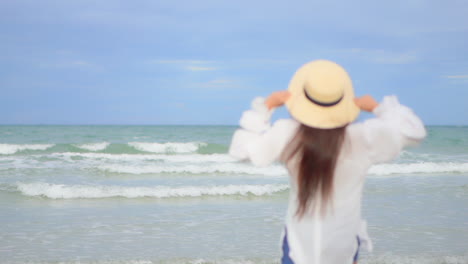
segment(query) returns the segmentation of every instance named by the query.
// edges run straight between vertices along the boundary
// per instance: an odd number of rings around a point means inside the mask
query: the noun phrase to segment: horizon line
[[[239,124],[133,124],[119,123],[111,124],[113,123],[105,124],[106,123],[100,124],[92,123],[88,124],[84,124],[79,123],[73,124],[67,124],[53,123],[49,124],[45,123],[31,123],[9,124],[1,124],[0,122],[0,126],[239,126]],[[468,124],[424,124],[424,126],[443,126],[464,127],[468,127]]]

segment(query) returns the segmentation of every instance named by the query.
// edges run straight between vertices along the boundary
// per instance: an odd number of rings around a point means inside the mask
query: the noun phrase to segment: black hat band
[[[318,101],[314,99],[310,96],[308,94],[306,90],[304,88],[304,93],[307,99],[311,102],[317,105],[324,107],[329,107],[333,106],[337,104],[343,99],[344,95],[344,94],[337,100],[333,102],[327,103]]]

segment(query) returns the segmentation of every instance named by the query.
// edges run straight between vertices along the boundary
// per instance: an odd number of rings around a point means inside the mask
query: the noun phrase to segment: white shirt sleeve
[[[278,120],[271,126],[270,121],[272,111],[268,110],[265,104],[265,100],[259,96],[252,103],[252,109],[244,112],[241,118],[240,123],[241,128],[235,131],[230,147],[229,152],[231,156],[240,160],[248,160],[257,166],[266,166],[277,160],[280,156],[284,148],[291,139],[298,125],[297,121],[286,119]]]
[[[377,116],[362,123],[365,143],[371,163],[378,163],[388,161],[397,157],[401,150],[405,147],[419,143],[426,135],[426,130],[421,120],[415,115],[411,109],[400,104],[396,96],[386,96],[383,101],[373,112]]]

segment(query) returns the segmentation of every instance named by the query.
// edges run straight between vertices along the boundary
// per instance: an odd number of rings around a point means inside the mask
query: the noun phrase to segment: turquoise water
[[[235,127],[225,126],[0,126],[0,257],[4,263],[277,263],[280,256],[279,243],[288,196],[287,173],[278,163],[262,169],[249,164],[234,161],[226,153]],[[376,165],[370,169],[363,201],[363,213],[368,222],[370,234],[374,242],[374,253],[362,255],[360,263],[468,263],[468,127],[428,127],[428,139],[416,148],[406,150],[393,163]]]

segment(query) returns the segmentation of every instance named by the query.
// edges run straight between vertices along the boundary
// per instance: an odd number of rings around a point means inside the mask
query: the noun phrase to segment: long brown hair
[[[302,217],[310,206],[317,207],[318,198],[321,198],[320,208],[323,215],[329,203],[333,188],[334,172],[337,160],[344,138],[346,126],[332,129],[320,129],[301,125],[298,129],[295,136],[291,141],[284,153],[283,159],[287,164],[294,156],[298,155],[298,176],[297,181],[299,206],[296,213],[297,216]]]

